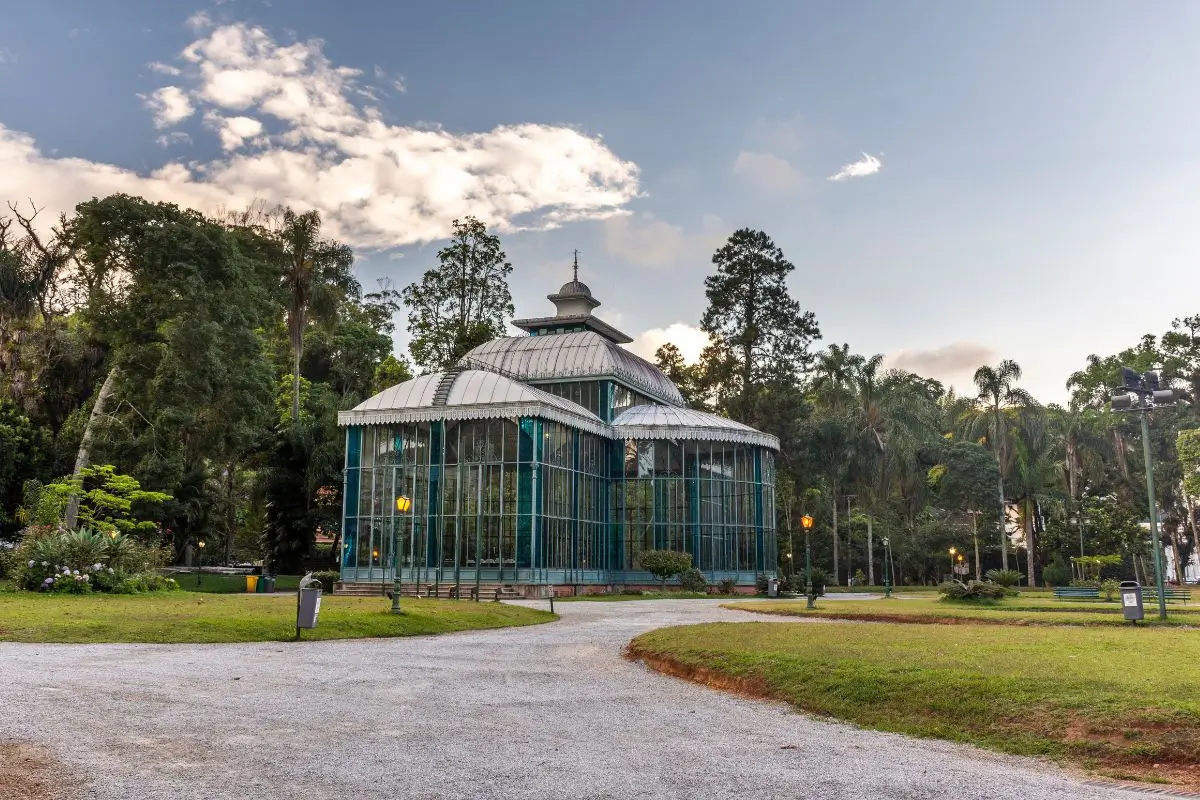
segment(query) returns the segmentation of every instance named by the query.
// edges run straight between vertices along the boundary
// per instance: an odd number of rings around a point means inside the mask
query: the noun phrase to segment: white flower
[[[85,582],[89,581],[89,579],[90,579],[88,574],[84,574],[83,576],[82,574],[82,580]]]
[[[35,566],[35,562],[34,560],[30,560],[27,565],[27,566],[31,568]]]
[[[80,574],[78,570],[74,570],[72,573],[72,574],[77,576]]]
[[[108,567],[107,570],[108,573],[112,574],[114,573],[114,569],[112,567]]]
[[[41,564],[42,567],[46,567],[49,566],[49,565],[47,561],[42,561]]]
[[[92,565],[93,572],[94,571],[98,571],[102,568],[102,564],[98,563],[96,563]]]

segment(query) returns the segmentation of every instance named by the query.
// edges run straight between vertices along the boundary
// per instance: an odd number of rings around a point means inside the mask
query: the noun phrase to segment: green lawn
[[[196,643],[280,641],[294,637],[295,595],[246,595],[179,592],[138,595],[51,595],[22,592],[5,595],[0,602],[0,641],[83,643],[116,642],[157,643]],[[323,596],[318,628],[302,632],[305,639],[331,639],[408,636],[544,623],[557,618],[545,611],[503,604],[464,601],[404,599],[402,615],[391,615],[387,599]]]
[[[1161,780],[1200,788],[1200,634],[1191,630],[1140,628],[1005,627],[993,625],[804,625],[765,622],[707,624],[661,629],[634,638],[628,652],[659,669],[706,683],[783,700],[805,711],[839,718],[881,730],[968,742],[1012,753],[1050,756],[1114,776]]]
[[[916,597],[869,600],[817,600],[815,609],[807,610],[805,600],[756,601],[727,603],[728,608],[786,616],[816,616],[837,619],[886,622],[945,623],[975,622],[1005,625],[1132,626],[1124,620],[1120,605],[1115,602],[1057,600],[1050,596],[1021,596],[983,605],[944,601],[933,595]],[[1168,620],[1164,623],[1158,620],[1156,608],[1147,606],[1145,621],[1139,625],[1200,626],[1200,604],[1184,605],[1175,603],[1168,606]]]

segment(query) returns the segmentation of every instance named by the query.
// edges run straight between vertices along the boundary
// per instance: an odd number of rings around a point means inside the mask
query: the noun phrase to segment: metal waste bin
[[[298,635],[300,629],[312,629],[317,627],[322,591],[320,582],[311,578],[311,573],[302,579],[298,594],[296,627]]]
[[[264,575],[258,578],[256,592],[261,593],[273,593],[276,591],[275,587],[276,577],[272,575]]]
[[[769,578],[767,584],[767,591],[768,597],[778,597],[779,591],[779,580],[776,578]]]
[[[1119,590],[1124,615],[1124,619],[1135,622],[1144,619],[1144,613],[1142,588],[1137,581],[1122,581]]]

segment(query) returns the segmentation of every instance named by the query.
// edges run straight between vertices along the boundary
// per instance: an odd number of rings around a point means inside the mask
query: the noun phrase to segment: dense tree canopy
[[[228,561],[263,559],[283,571],[337,560],[342,448],[336,413],[414,374],[407,356],[393,352],[394,319],[407,309],[413,364],[426,371],[450,367],[471,347],[502,334],[514,310],[506,281],[512,270],[497,236],[472,217],[457,222],[436,266],[399,292],[388,281],[365,295],[354,275],[351,249],[322,235],[319,214],[260,208],[216,218],[172,205],[119,195],[89,201],[47,226],[35,206],[11,204],[0,218],[0,538],[14,540],[24,526],[48,514],[87,526],[110,524],[96,504],[104,495],[131,500],[131,535],[163,537],[181,558],[206,539],[206,558]],[[814,515],[813,556],[832,581],[846,582],[857,572],[878,583],[886,557],[897,580],[917,584],[945,579],[950,546],[970,556],[975,573],[1009,565],[1010,551],[1029,582],[1041,583],[1047,566],[1082,558],[1073,574],[1146,578],[1153,559],[1144,525],[1148,511],[1140,424],[1108,407],[1122,367],[1160,371],[1165,386],[1200,393],[1200,315],[1174,320],[1162,335],[1147,335],[1118,354],[1090,356],[1066,381],[1068,405],[1040,404],[1021,387],[1021,367],[1012,361],[980,366],[966,395],[840,343],[815,351],[821,333],[814,314],[801,308],[788,286],[795,268],[765,232],[742,228],[714,252],[700,325],[712,342],[695,364],[669,343],[655,353],[657,364],[679,387],[688,405],[745,421],[779,437],[777,502],[782,564],[791,564],[800,513]],[[1200,491],[1200,415],[1191,404],[1154,409],[1150,429],[1158,514],[1177,580],[1197,547],[1196,499]],[[318,530],[335,541],[318,549]]]

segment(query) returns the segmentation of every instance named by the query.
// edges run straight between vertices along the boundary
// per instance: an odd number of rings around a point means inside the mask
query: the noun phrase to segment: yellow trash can
[[[256,591],[259,576],[251,575],[246,575],[246,593],[255,593]]]

